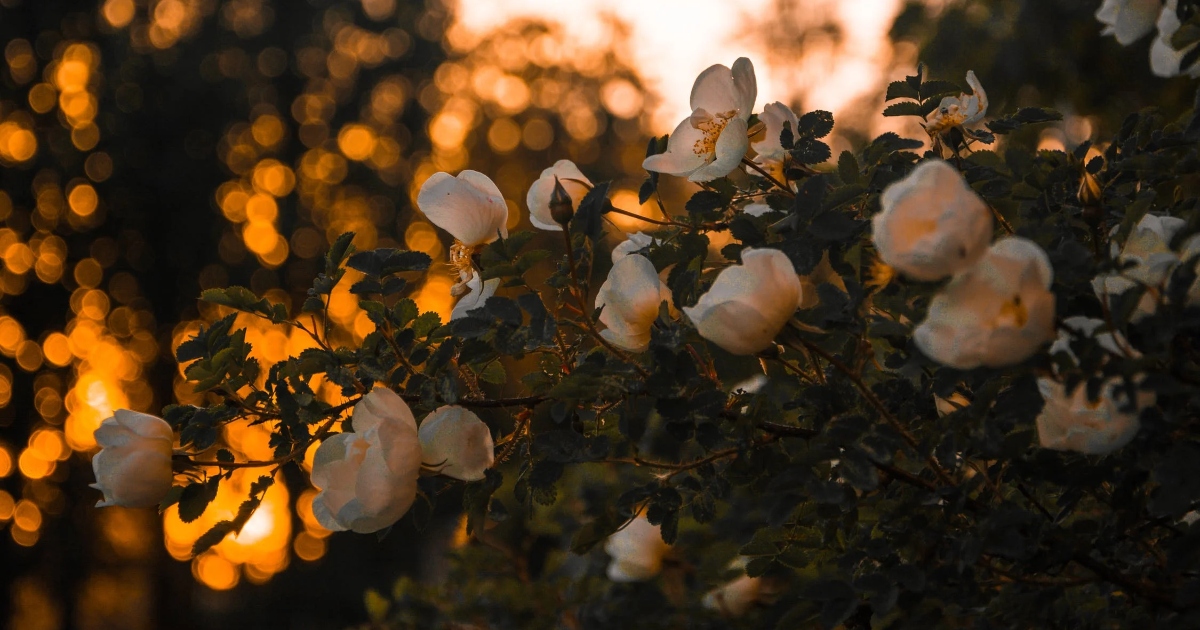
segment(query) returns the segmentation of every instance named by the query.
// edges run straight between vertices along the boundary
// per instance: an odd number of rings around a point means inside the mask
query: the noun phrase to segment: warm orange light
[[[32,131],[17,123],[10,120],[6,122],[0,123],[0,158],[19,163],[30,160],[37,153],[37,140]]]
[[[195,559],[192,564],[193,574],[195,578],[206,586],[214,590],[228,590],[237,585],[240,577],[236,567],[227,560],[215,553],[205,553]]]
[[[8,477],[13,472],[13,462],[12,457],[8,449],[4,446],[0,444],[0,478]],[[0,514],[1,516],[4,510],[0,509]],[[2,497],[0,497],[0,503],[2,503]]]
[[[370,128],[360,124],[349,124],[342,128],[338,135],[338,147],[346,157],[358,161],[363,161],[369,158],[374,151],[377,140],[375,132]]]
[[[42,351],[47,361],[56,366],[63,367],[70,363],[71,355],[68,338],[63,334],[58,331],[47,336],[42,345]]]
[[[86,216],[90,215],[95,211],[98,204],[98,196],[95,190],[91,185],[85,184],[81,184],[72,188],[68,196],[68,202],[73,212],[81,216]]]
[[[283,137],[285,131],[281,118],[268,114],[262,115],[255,119],[251,127],[251,133],[256,143],[265,148],[270,148],[277,144]]]
[[[101,12],[106,22],[113,28],[121,28],[126,26],[133,20],[136,11],[136,7],[133,0],[107,0],[102,8]]]
[[[12,496],[6,491],[0,490],[0,522],[8,521],[13,517],[15,510],[15,502]]]
[[[36,112],[42,114],[49,112],[57,102],[57,94],[54,87],[47,83],[39,83],[31,88],[28,95],[28,101],[32,109]]]
[[[270,194],[259,193],[249,197],[245,204],[245,210],[246,218],[253,223],[272,224],[278,215],[278,208],[274,199]]]

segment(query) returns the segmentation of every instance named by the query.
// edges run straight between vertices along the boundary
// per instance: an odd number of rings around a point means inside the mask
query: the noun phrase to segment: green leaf
[[[479,374],[479,378],[485,382],[498,385],[501,385],[507,382],[507,376],[503,364],[498,361],[493,361],[486,366],[483,371]]]
[[[889,101],[902,98],[914,99],[918,99],[918,92],[908,81],[894,81],[889,84],[887,90],[885,100]]]
[[[883,112],[883,115],[888,117],[901,116],[910,116],[925,117],[921,108],[921,104],[913,101],[904,101],[887,106]]]

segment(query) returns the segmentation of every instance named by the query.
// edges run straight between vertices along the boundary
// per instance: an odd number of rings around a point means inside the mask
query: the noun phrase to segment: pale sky
[[[887,32],[899,8],[900,0],[802,0],[805,15],[832,15],[843,27],[845,39],[838,50],[812,54],[803,59],[769,62],[764,41],[754,38],[755,26],[778,18],[770,13],[770,0],[568,0],[458,0],[457,22],[471,32],[482,33],[513,18],[532,18],[557,21],[580,42],[595,41],[603,36],[601,17],[606,11],[632,26],[630,59],[650,86],[662,98],[656,111],[651,112],[652,127],[659,133],[669,132],[689,112],[688,101],[691,85],[698,73],[714,63],[730,66],[737,57],[748,56],[755,64],[759,93],[756,109],[773,100],[788,103],[803,92],[806,109],[825,109],[837,113],[850,101],[876,90],[885,79],[893,55]],[[878,96],[882,110],[883,94]]]

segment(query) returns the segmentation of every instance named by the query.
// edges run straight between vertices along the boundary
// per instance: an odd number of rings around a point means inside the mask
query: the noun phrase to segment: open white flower
[[[764,202],[754,202],[745,205],[742,210],[744,214],[754,217],[760,217],[774,211],[774,209],[770,207],[770,205]]]
[[[1146,214],[1133,229],[1123,246],[1119,250],[1115,241],[1111,243],[1111,255],[1121,264],[1135,263],[1134,265],[1117,273],[1103,274],[1093,279],[1092,284],[1098,298],[1109,301],[1139,284],[1147,287],[1131,317],[1136,322],[1154,313],[1162,296],[1161,290],[1180,258],[1170,247],[1170,242],[1174,236],[1186,223],[1183,219]]]
[[[367,394],[355,405],[352,416],[354,432],[337,434],[324,441],[315,453],[311,479],[318,492],[312,503],[313,514],[322,526],[333,531],[350,530],[360,533],[369,533],[389,527],[406,513],[415,499],[422,456],[415,419],[407,404],[392,390],[380,387]]]
[[[925,281],[939,280],[957,273],[975,264],[987,249],[992,237],[993,225],[992,215],[985,202],[973,191],[959,172],[947,162],[935,159],[923,162],[904,178],[888,186],[881,195],[882,211],[872,218],[873,240],[882,261],[914,279]]]
[[[928,115],[924,124],[929,134],[945,131],[953,127],[972,124],[982,119],[986,114],[988,106],[988,101],[986,93],[973,71],[967,71],[966,80],[973,92],[972,94],[961,93],[958,97],[948,96],[944,97],[938,107]]]
[[[599,320],[606,328],[600,333],[604,338],[620,348],[635,352],[644,351],[649,345],[651,328],[659,314],[660,304],[665,301],[669,306],[672,302],[671,292],[661,280],[649,259],[639,254],[630,254],[619,259],[613,266],[596,296],[596,308],[603,308]]]
[[[627,255],[643,250],[655,244],[659,241],[652,236],[639,231],[639,232],[627,234],[626,239],[617,245],[611,253],[612,262],[615,263]]]
[[[629,582],[646,581],[660,574],[664,558],[671,548],[662,538],[659,526],[653,525],[643,516],[639,515],[621,530],[612,534],[606,541],[604,548],[611,558],[607,571],[608,578],[616,582]]]
[[[742,250],[742,264],[726,268],[720,272],[710,289],[702,295],[695,306],[682,308],[684,312],[695,325],[701,336],[733,354],[752,355],[768,347],[799,306],[803,296],[801,281],[788,257],[777,249],[748,249]]]
[[[105,419],[95,431],[94,436],[101,449],[91,460],[96,481],[91,487],[103,492],[103,498],[95,507],[118,506],[136,508],[156,506],[169,492],[173,481],[172,460],[173,432],[169,424],[156,416],[125,409],[117,409],[112,417]]]
[[[744,574],[711,590],[704,595],[701,602],[703,607],[730,617],[739,617],[743,615],[756,603],[760,600],[760,596],[763,586],[763,578],[755,578]]]
[[[1104,0],[1102,6],[1096,11],[1095,18],[1106,26],[1102,31],[1101,35],[1113,35],[1119,44],[1128,46],[1154,29],[1156,21],[1162,10],[1162,0]]]
[[[783,147],[780,140],[785,122],[790,124],[790,128],[793,134],[797,132],[798,117],[789,107],[780,102],[773,102],[764,106],[763,112],[759,115],[759,119],[765,124],[763,139],[752,143],[757,154],[755,161],[761,165],[774,164],[782,162],[787,152]]]
[[[1130,408],[1128,391],[1121,378],[1111,378],[1102,383],[1098,399],[1092,401],[1088,399],[1086,382],[1080,382],[1071,393],[1056,379],[1043,377],[1038,379],[1038,386],[1045,402],[1044,406],[1036,421],[1039,441],[1042,447],[1058,450],[1071,450],[1087,454],[1106,454],[1124,446],[1134,437],[1140,426],[1138,418],[1142,409],[1154,404],[1156,398],[1153,392],[1138,391],[1134,399],[1135,404]],[[1103,320],[1077,316],[1063,320],[1063,329],[1049,349],[1050,353],[1066,352],[1074,362],[1078,360],[1070,346],[1072,335],[1094,338],[1100,347],[1116,356],[1127,355],[1133,358],[1140,356],[1118,333],[1101,330],[1108,325]]]
[[[1177,0],[1166,0],[1156,23],[1158,33],[1151,45],[1150,58],[1152,72],[1157,76],[1167,78],[1176,76],[1185,72],[1193,78],[1200,77],[1200,64],[1194,63],[1188,68],[1181,68],[1182,59],[1198,45],[1194,43],[1180,50],[1175,50],[1170,43],[1173,36],[1182,26],[1177,14]]]
[[[679,124],[669,138],[667,152],[646,158],[642,164],[646,170],[686,177],[692,182],[705,182],[727,175],[738,167],[749,146],[747,120],[751,115],[758,91],[752,63],[746,58],[738,58],[731,69],[723,65],[713,65],[701,73],[694,83],[690,97],[691,115]]]
[[[938,363],[961,369],[970,369],[980,366],[999,367],[1020,363],[1054,338],[1055,299],[1049,289],[1052,281],[1052,269],[1046,253],[1032,241],[1019,237],[1008,237],[996,241],[975,266],[954,277],[931,302],[926,318],[914,331],[914,341],[920,350]]]
[[[466,294],[459,298],[452,310],[450,320],[452,321],[466,316],[468,311],[484,306],[488,298],[493,296],[500,283],[499,277],[483,281],[478,271],[472,270],[469,278],[458,285],[466,288]]]
[[[507,237],[508,208],[502,194],[492,180],[482,173],[465,169],[456,178],[444,172],[437,172],[424,182],[418,194],[417,205],[431,222],[449,233],[458,241],[469,248],[495,241],[500,237]]]
[[[1089,402],[1086,383],[1080,383],[1069,394],[1063,385],[1054,380],[1044,377],[1038,379],[1038,386],[1045,402],[1044,406],[1036,421],[1039,443],[1044,448],[1075,451],[1086,454],[1108,454],[1129,443],[1140,428],[1139,415],[1141,410],[1154,404],[1155,398],[1153,392],[1137,391],[1135,398],[1136,403],[1130,410],[1128,393],[1120,378],[1110,379],[1103,383],[1097,400]]]
[[[443,475],[465,481],[484,479],[486,469],[490,468],[494,461],[494,444],[489,428],[472,412],[461,406],[444,406],[437,409],[423,420],[418,433],[424,465]]]
[[[552,166],[543,170],[540,176],[530,187],[526,199],[530,214],[530,221],[537,228],[549,231],[562,231],[562,227],[553,219],[549,205],[555,186],[556,177],[570,197],[574,208],[578,209],[580,203],[591,187],[591,182],[572,161],[564,159],[558,161]]]

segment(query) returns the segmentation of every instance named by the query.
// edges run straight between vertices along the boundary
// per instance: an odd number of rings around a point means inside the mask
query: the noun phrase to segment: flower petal
[[[690,118],[683,120],[670,135],[666,152],[645,158],[642,165],[644,170],[679,176],[686,176],[707,163],[708,155],[704,153],[697,153],[695,149],[697,143],[703,140],[705,136],[704,132],[693,126]]]
[[[417,200],[418,206],[430,221],[468,246],[473,246],[495,241],[498,237],[507,236],[507,225],[508,209],[503,197],[496,185],[484,174],[465,169],[455,178],[444,172],[435,173],[421,187]]]
[[[485,478],[485,471],[494,463],[494,445],[490,430],[474,413],[460,406],[444,406],[436,410],[423,420],[419,433],[424,465],[437,469],[440,474],[465,481],[474,481]]]

